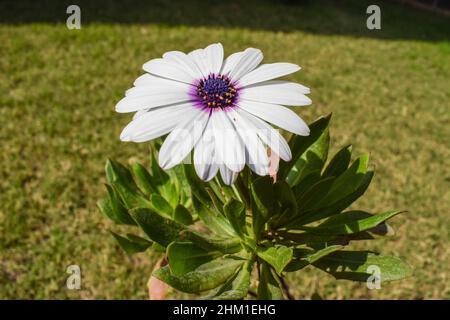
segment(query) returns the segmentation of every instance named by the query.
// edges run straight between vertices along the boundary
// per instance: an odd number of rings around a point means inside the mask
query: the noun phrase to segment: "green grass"
[[[199,6],[199,1],[152,2],[139,8],[136,3],[106,6],[81,3],[83,29],[73,32],[64,27],[66,3],[48,0],[45,6],[29,2],[1,2],[0,7],[0,274],[0,298],[98,298],[137,299],[146,298],[146,282],[155,260],[151,254],[128,256],[121,251],[107,231],[112,226],[98,211],[95,202],[104,196],[104,162],[109,157],[126,162],[147,161],[148,144],[121,143],[117,137],[132,115],[115,114],[114,105],[141,72],[141,65],[146,61],[174,49],[188,51],[218,41],[223,43],[227,54],[252,46],[263,49],[266,62],[287,61],[300,64],[303,70],[289,78],[311,87],[313,106],[295,109],[309,122],[321,115],[332,112],[333,151],[350,142],[358,153],[369,151],[377,173],[369,191],[357,206],[375,212],[393,208],[408,209],[408,213],[395,218],[392,223],[398,233],[392,238],[370,243],[372,249],[402,257],[415,268],[414,276],[405,280],[383,285],[381,290],[368,290],[365,285],[334,281],[330,276],[309,269],[290,276],[294,296],[304,299],[316,293],[325,298],[450,298],[449,208],[450,204],[450,89],[450,25],[448,19],[386,2],[382,3],[382,30],[370,32],[365,27],[365,6],[359,1],[346,1],[335,4],[329,1],[311,1],[301,6],[288,6],[272,1],[217,1]],[[66,289],[66,266],[77,263],[82,268],[82,289],[74,292]]]

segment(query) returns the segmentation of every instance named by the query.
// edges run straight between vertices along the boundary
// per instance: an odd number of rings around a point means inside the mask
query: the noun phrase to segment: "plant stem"
[[[248,294],[253,297],[257,297],[257,296],[256,292],[255,292],[251,290],[250,291],[249,289]]]
[[[281,284],[283,288],[283,290],[285,294],[289,300],[295,300],[295,299],[291,294],[289,290],[289,288],[285,280],[282,276],[279,276],[279,279]]]

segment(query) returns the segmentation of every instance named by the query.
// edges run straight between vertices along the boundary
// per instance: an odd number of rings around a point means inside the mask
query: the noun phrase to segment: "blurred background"
[[[381,290],[368,290],[366,285],[336,281],[327,274],[308,269],[290,276],[292,294],[299,299],[435,299],[450,298],[450,124],[450,32],[449,1],[378,1],[344,0],[338,1],[254,0],[202,1],[198,0],[110,1],[2,1],[0,7],[0,299],[17,299],[147,299],[146,283],[156,259],[150,252],[127,257],[107,231],[111,224],[97,209],[96,202],[104,196],[104,165],[108,156],[127,163],[138,160],[147,165],[149,145],[119,142],[119,134],[132,115],[114,113],[114,106],[141,73],[143,63],[170,50],[190,51],[218,41],[224,45],[226,55],[250,47],[260,48],[264,53],[266,62],[287,61],[301,65],[303,70],[288,78],[310,87],[313,105],[294,109],[308,122],[332,111],[332,152],[349,143],[354,145],[354,154],[369,152],[377,174],[367,194],[357,203],[357,207],[374,212],[390,209],[404,209],[409,211],[391,221],[397,235],[385,240],[370,242],[370,248],[401,257],[415,268],[414,276],[405,280],[382,285]],[[66,267],[72,264],[81,266],[81,290],[66,289]],[[370,30],[366,28],[367,6],[377,4],[381,10],[381,30]],[[68,30],[66,7],[75,3],[81,8],[81,29]],[[189,297],[171,291],[170,298]]]

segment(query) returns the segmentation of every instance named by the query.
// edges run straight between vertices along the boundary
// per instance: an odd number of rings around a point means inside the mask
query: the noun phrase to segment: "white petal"
[[[178,65],[191,75],[193,77],[197,79],[198,79],[202,78],[202,74],[195,63],[190,56],[180,51],[169,51],[171,52],[167,52],[163,55],[163,59],[165,59],[174,63]]]
[[[239,60],[231,70],[229,73],[229,77],[234,81],[240,80],[240,78],[254,69],[259,65],[263,58],[263,54],[262,54],[261,50],[253,48],[247,48],[242,54]]]
[[[137,111],[133,116],[132,120],[133,119],[134,120],[146,114],[149,110],[150,109],[144,109]]]
[[[123,98],[118,102],[115,108],[116,112],[123,113],[132,112],[137,111],[143,109],[149,109],[157,107],[190,101],[191,99],[189,93],[182,90],[175,90],[171,91],[161,91],[148,94],[135,96],[136,95],[130,95]]]
[[[305,136],[309,135],[309,129],[307,125],[296,113],[289,109],[285,107],[279,105],[259,102],[253,101],[241,100],[238,104],[240,108],[256,116],[281,128],[296,134],[300,135]]]
[[[195,147],[194,154],[194,163],[195,169],[198,175],[202,180],[207,181],[211,180],[217,174],[219,167],[215,160],[215,146],[214,137],[211,133],[211,130],[206,129],[204,134],[198,141]],[[208,126],[209,126],[211,122],[208,122]]]
[[[233,125],[225,114],[228,111],[216,110],[211,113],[210,121],[212,121],[212,128],[214,135],[216,150],[215,148],[216,155],[216,159],[219,163],[223,163],[230,169],[235,172],[240,172],[245,165],[245,147],[243,143],[240,139]]]
[[[147,62],[142,66],[145,71],[155,75],[170,79],[187,83],[192,84],[196,79],[192,76],[186,70],[176,63],[166,60],[168,59],[156,58],[158,59],[153,59]]]
[[[233,184],[237,177],[239,173],[238,172],[234,172],[232,171],[224,165],[221,165],[220,168],[220,172],[222,179],[226,185],[230,185]]]
[[[220,72],[221,74],[228,75],[230,71],[234,68],[236,64],[240,59],[242,57],[243,51],[239,52],[237,52],[232,54],[229,56],[224,60],[222,68]]]
[[[224,55],[223,48],[222,44],[218,43],[215,43],[210,45],[204,49],[204,52],[207,65],[208,66],[208,70],[210,74],[219,74],[220,71],[222,66]]]
[[[258,135],[263,142],[268,145],[270,149],[281,157],[285,161],[290,161],[292,157],[291,151],[288,144],[282,135],[278,131],[268,124],[260,119],[247,112],[243,110],[236,110],[243,118],[247,119],[249,124],[253,124]]]
[[[134,86],[139,87],[139,86],[143,86],[148,87],[148,86],[160,88],[165,88],[173,86],[181,86],[185,87],[189,85],[188,84],[174,80],[165,78],[153,74],[147,73],[145,73],[137,78],[134,82]]]
[[[274,63],[270,64],[265,64],[261,65],[251,72],[250,72],[245,75],[240,79],[239,84],[242,87],[261,82],[268,80],[274,79],[280,77],[293,73],[301,69],[298,65],[293,64],[289,63]]]
[[[123,141],[144,142],[161,136],[166,134],[176,127],[176,125],[185,119],[187,113],[189,113],[193,110],[197,110],[195,107],[189,104],[182,104],[161,108],[147,112],[137,117],[126,126],[121,133],[120,138]]]
[[[203,78],[205,78],[210,74],[208,66],[206,62],[205,54],[203,49],[198,49],[189,53],[188,55],[196,65],[198,69],[201,73]]]
[[[159,84],[151,85],[142,85],[136,86],[131,88],[126,91],[125,95],[129,97],[137,97],[142,96],[157,95],[162,93],[173,92],[178,92],[184,94],[192,90],[192,86],[185,83],[169,80],[168,83],[162,82],[157,83]]]
[[[300,106],[309,105],[312,103],[310,98],[303,93],[309,93],[309,89],[299,84],[291,82],[281,81],[268,81],[263,83],[240,89],[239,95],[240,99],[256,101],[277,104],[293,106]]]
[[[226,112],[227,115],[234,124],[239,135],[242,141],[244,142],[246,151],[246,160],[247,164],[253,171],[259,175],[267,175],[269,171],[269,161],[266,150],[263,144],[259,138],[255,129],[254,125],[247,123],[249,122],[240,115],[240,114],[233,110],[229,110],[231,111]]]
[[[190,152],[201,136],[208,121],[209,114],[201,109],[195,109],[197,110],[190,115],[185,115],[184,119],[167,137],[161,147],[159,153],[159,163],[162,168],[167,170],[182,162]]]

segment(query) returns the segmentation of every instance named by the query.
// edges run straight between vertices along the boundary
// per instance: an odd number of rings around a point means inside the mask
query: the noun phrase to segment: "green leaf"
[[[293,272],[302,269],[308,265],[313,263],[327,255],[333,252],[340,250],[345,247],[342,245],[330,245],[332,246],[327,246],[323,248],[301,257],[297,257],[288,264],[285,269],[286,272]],[[295,257],[295,252],[294,255]]]
[[[257,296],[258,300],[284,300],[282,290],[280,284],[274,276],[268,265],[264,263],[261,264],[261,269],[259,283],[257,292]]]
[[[108,197],[107,199],[103,201],[98,204],[101,211],[117,224],[137,225],[136,223],[129,214],[125,207],[122,204],[118,194],[117,193],[114,188],[108,185],[105,185],[107,189]]]
[[[271,226],[276,227],[282,225],[287,221],[291,220],[297,213],[298,208],[296,199],[294,194],[289,184],[285,181],[277,181],[274,186],[275,194],[277,200],[280,206],[279,212],[277,216],[272,217]]]
[[[135,183],[131,174],[130,170],[118,162],[112,160],[108,160],[106,166],[105,170],[107,175],[108,182],[112,185],[119,195],[124,204],[127,209],[130,209],[138,207],[149,207],[150,203],[144,196]]]
[[[321,179],[321,175],[320,171],[314,171],[306,176],[295,186],[292,189],[296,197],[296,199],[299,199],[310,187],[316,183]]]
[[[151,210],[147,208],[138,208],[132,210],[131,214],[141,228],[149,238],[163,246],[166,247],[172,242],[178,239],[181,231],[184,230],[184,227],[176,222],[165,218]]]
[[[216,191],[215,189],[215,192],[220,191],[218,192],[223,193],[224,201],[221,201],[225,203],[225,198],[233,198],[240,201],[239,197],[235,192],[232,186],[226,185],[218,176],[220,175],[218,175],[211,181],[207,183],[210,185],[217,185],[218,190]]]
[[[176,174],[174,173],[174,169],[170,169],[172,170],[169,170],[170,182],[160,188],[161,190],[160,194],[164,197],[171,206],[174,207],[181,202],[181,194],[180,196],[181,188],[181,184],[178,180]]]
[[[192,194],[200,201],[200,203],[208,207],[211,207],[212,202],[206,190],[206,186],[204,182],[199,179],[195,171],[194,166],[185,164],[183,166],[185,176],[190,185]]]
[[[179,202],[179,195],[177,191],[178,179],[177,181],[176,176],[174,173],[171,180],[171,172],[167,173],[160,167],[156,159],[156,153],[151,151],[150,156],[150,166],[151,170],[152,182],[155,186],[161,196],[163,196],[174,208]]]
[[[297,204],[294,193],[289,185],[286,181],[277,181],[274,185],[274,189],[276,197],[276,199],[280,202],[282,211],[285,211],[282,209],[291,209],[295,212],[297,208]]]
[[[328,178],[322,179],[310,187],[302,196],[297,199],[298,205],[298,213],[300,214],[312,208],[326,196],[333,185],[335,181],[335,177],[330,177]]]
[[[285,244],[290,246],[295,245],[307,245],[311,247],[323,246],[328,244],[332,241],[337,238],[336,236],[326,235],[321,235],[308,232],[294,233],[296,232],[280,232],[285,241]],[[297,231],[292,229],[291,231]]]
[[[176,181],[175,185],[178,196],[177,202],[176,204],[180,203],[186,206],[189,206],[190,198],[190,187],[185,177],[183,166],[176,166],[167,172],[173,177],[172,180]]]
[[[412,268],[400,259],[396,257],[378,255],[374,253],[366,251],[339,251],[330,254],[323,258],[317,261],[312,265],[332,275],[337,279],[344,279],[356,281],[366,282],[373,272],[373,268],[377,267],[380,271],[380,278],[381,282],[399,280],[409,276],[412,274]]]
[[[185,274],[194,270],[201,265],[223,255],[223,254],[217,251],[208,251],[202,248],[191,242],[172,242],[167,248],[167,254],[169,261],[170,270],[173,275],[178,276]]]
[[[242,250],[241,240],[237,237],[233,238],[216,238],[204,235],[194,231],[190,230],[186,230],[180,235],[185,239],[189,240],[193,242],[204,249],[210,251],[218,251],[229,254],[236,253]]]
[[[149,241],[145,239],[131,234],[126,237],[121,236],[111,231],[110,232],[115,239],[123,250],[128,254],[132,254],[140,252],[143,252],[153,244]]]
[[[122,184],[129,185],[131,186],[134,185],[134,181],[130,172],[125,166],[118,162],[114,160],[110,159],[108,159],[105,166],[105,169],[107,180],[109,184],[113,184],[118,182]]]
[[[337,177],[333,185],[328,193],[320,202],[316,204],[316,207],[320,207],[337,201],[350,194],[356,190],[360,185],[367,171],[368,162],[369,156],[366,154],[361,156],[341,175]]]
[[[328,126],[331,116],[331,114],[327,116],[319,118],[316,121],[309,125],[310,131],[310,136],[303,136],[295,135],[290,139],[289,144],[293,157],[291,161],[287,162],[281,162],[277,176],[278,176],[278,180],[285,180],[291,170],[292,167],[296,164],[298,160],[309,147],[320,138],[323,132]]]
[[[156,252],[162,253],[165,254],[166,252],[166,247],[165,247],[161,245],[156,242],[153,242],[152,244],[152,248],[150,248]]]
[[[156,158],[155,152],[150,152],[150,167],[151,171],[152,181],[155,186],[160,189],[162,188],[169,183],[170,183],[170,176],[160,167]]]
[[[118,222],[109,199],[102,199],[97,202],[97,206],[102,213],[103,214],[108,218],[117,224]]]
[[[340,199],[334,203],[332,203],[320,208],[310,210],[299,217],[288,225],[292,227],[304,225],[339,213],[341,212],[349,206],[360,197],[362,196],[367,189],[373,177],[373,172],[369,171],[364,175],[360,184],[355,191]]]
[[[232,227],[225,217],[214,209],[214,207],[211,208],[211,204],[207,205],[203,205],[197,198],[196,196],[192,195],[192,202],[193,206],[199,217],[210,230],[219,235],[223,235],[224,234],[234,236],[235,233]]]
[[[187,208],[180,204],[176,206],[176,207],[173,214],[173,219],[178,222],[186,225],[190,225],[193,224],[193,219],[191,214]]]
[[[251,185],[251,203],[253,224],[253,228],[256,239],[259,239],[260,234],[264,226],[264,225],[274,212],[274,185],[270,176],[258,177],[260,178],[255,179]]]
[[[224,212],[226,216],[231,224],[233,228],[239,236],[244,237],[247,233],[246,226],[246,222],[245,205],[241,202],[234,199],[230,199],[224,206]]]
[[[274,185],[270,176],[264,176],[256,179],[251,185],[254,208],[259,214],[265,218],[268,218],[273,210],[274,194]]]
[[[116,183],[112,185],[114,188],[120,196],[121,199],[125,205],[127,209],[131,209],[139,207],[150,207],[150,202],[139,192],[141,191],[134,190],[127,187],[118,183]]]
[[[389,236],[393,234],[392,228],[383,222],[375,227],[364,231],[351,234],[338,235],[336,234],[322,234],[310,232],[309,231],[300,233],[292,232],[297,230],[292,228],[289,232],[278,232],[284,238],[281,243],[290,246],[303,246],[305,245],[313,248],[334,245],[347,245],[350,241],[363,240],[371,240],[383,236]],[[306,227],[296,227],[302,230]]]
[[[213,289],[226,282],[229,278],[233,276],[239,267],[241,267],[244,262],[243,260],[236,259],[230,257],[226,258],[220,258],[203,264],[194,270],[181,276],[176,276],[171,273],[168,265],[153,272],[153,276],[163,281],[174,288],[180,291],[190,293],[195,293]]]
[[[147,195],[157,192],[156,186],[152,183],[153,178],[143,165],[139,163],[134,163],[132,166],[132,171],[136,179],[136,181],[139,187],[147,193]]]
[[[289,172],[286,181],[292,186],[296,185],[308,175],[313,172],[317,171],[321,171],[326,161],[328,155],[329,143],[330,139],[328,127],[322,130],[316,140],[307,148],[296,162]]]
[[[271,265],[275,269],[278,274],[280,274],[286,266],[291,260],[293,256],[293,250],[290,248],[281,245],[277,245],[272,247],[257,247],[256,253],[259,257]]]
[[[235,277],[231,279],[221,287],[215,295],[211,298],[214,300],[237,300],[244,299],[247,295],[250,286],[251,274],[253,267],[254,263],[253,259],[246,261],[245,263]]]
[[[224,214],[223,209],[223,203],[221,203],[219,199],[211,188],[207,187],[205,189],[209,196],[214,206],[215,210],[221,213],[222,214]]]
[[[347,169],[350,162],[351,161],[352,147],[353,146],[349,145],[338,151],[328,164],[323,173],[323,177],[328,177],[332,176],[337,177],[339,176]]]
[[[217,184],[215,180],[210,180],[209,182],[208,180],[208,185],[214,193],[218,200],[223,204],[226,202],[226,196],[225,192],[218,183]]]
[[[151,194],[150,198],[151,206],[152,210],[153,210],[159,214],[167,218],[173,218],[173,210],[171,206],[161,195],[157,194]]]
[[[315,233],[322,234],[340,235],[341,234],[351,234],[371,229],[390,218],[402,212],[400,211],[391,211],[375,215],[362,211],[349,211],[331,217],[317,227],[309,228],[310,231]]]

